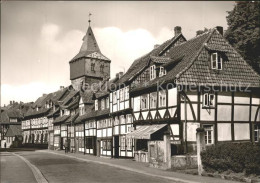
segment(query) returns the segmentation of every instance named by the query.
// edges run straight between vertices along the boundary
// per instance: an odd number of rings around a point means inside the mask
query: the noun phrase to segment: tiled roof
[[[66,121],[70,116],[71,115],[62,115],[64,116],[60,116],[56,118],[53,122],[53,124],[57,123],[61,123]]]
[[[22,136],[22,134],[21,125],[10,125],[7,131],[5,136],[8,137]]]
[[[105,110],[100,110],[96,111],[96,116],[100,116],[107,115],[110,113],[110,109],[103,109]]]
[[[150,56],[152,62],[160,64],[162,64],[170,62],[172,60],[168,57],[164,57]]]
[[[138,73],[142,70],[148,65],[151,58],[151,56],[156,56],[158,57],[161,52],[167,47],[171,44],[178,40],[182,35],[183,34],[180,34],[176,36],[160,45],[160,46],[154,49],[147,54],[135,60],[128,70],[127,71],[127,72],[115,83],[120,84],[128,82],[128,80],[133,78],[136,74],[137,73]]]
[[[48,95],[46,94],[44,94],[44,95],[40,97],[36,100],[32,106],[34,108],[38,107],[36,106],[40,107],[45,104],[43,104],[44,102],[44,100],[45,102]]]
[[[28,111],[25,115],[25,117],[33,116],[37,115],[41,115],[47,113],[52,109],[50,108],[39,108],[39,110],[37,111],[33,109],[28,110]]]
[[[99,92],[95,93],[95,97],[97,98],[101,98],[109,95],[109,92],[107,91],[97,91]]]
[[[78,91],[74,90],[70,90],[68,95],[63,99],[62,104],[64,106],[68,104],[71,99],[79,93]]]
[[[12,110],[8,110],[6,111],[8,116],[10,117],[8,118],[22,118],[23,116],[21,112],[22,111],[18,109],[14,109]]]
[[[75,96],[77,97],[72,101],[71,100],[71,104],[70,102],[66,108],[68,109],[77,108],[79,104],[80,97],[79,96]]]
[[[209,36],[209,40],[206,40],[207,45],[213,45],[214,48],[221,49],[225,51],[223,58],[223,69],[220,71],[215,71],[211,69],[209,60],[208,59],[208,52],[204,45],[206,44],[200,44],[199,56],[195,55],[193,59],[190,59],[188,64],[176,75],[178,85],[179,84],[186,84],[184,83],[200,85],[217,86],[226,86],[249,87],[247,86],[254,87],[260,87],[260,77],[248,64],[230,44],[224,39],[222,35],[217,32],[214,28]]]
[[[95,52],[99,53],[102,56],[107,60],[110,60],[104,56],[101,52],[98,45],[91,27],[89,26],[86,34],[83,38],[83,42],[79,52],[70,62],[71,62],[79,58],[86,57],[90,54],[94,53]]]
[[[95,118],[96,114],[96,111],[90,111],[86,113],[86,114],[78,116],[78,117],[75,121],[74,123],[80,123],[88,119]]]
[[[188,84],[198,85],[219,86],[248,86],[249,83],[251,87],[260,87],[260,81],[259,77],[247,63],[227,42],[215,29],[209,31],[174,47],[169,51],[169,56],[174,60],[165,64],[172,64],[173,62],[173,67],[169,70],[168,70],[166,75],[162,77],[158,77],[153,80],[142,84],[137,86],[131,91],[137,91],[145,88],[154,86],[158,83],[162,83],[173,82],[176,78],[177,84],[187,85]],[[226,57],[223,63],[223,69],[220,71],[216,71],[212,70],[210,66],[210,62],[208,56],[208,50],[210,46],[210,49],[225,52]]]
[[[57,108],[53,111],[48,114],[47,117],[51,117],[56,114],[58,114],[60,110],[59,106],[58,108]]]
[[[75,113],[77,114],[71,115],[70,116],[65,122],[67,124],[69,124],[74,123],[74,122],[77,118],[79,116],[79,112]]]
[[[5,111],[1,112],[1,114],[0,119],[1,123],[6,123],[10,122],[9,117],[7,111]]]
[[[93,94],[94,92],[90,90],[85,90],[84,92],[80,92],[81,98],[82,96],[83,103],[94,103],[93,99],[91,98],[93,98]]]

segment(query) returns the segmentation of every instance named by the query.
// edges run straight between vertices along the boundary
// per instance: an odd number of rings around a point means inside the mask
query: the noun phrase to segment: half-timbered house
[[[257,140],[258,131],[257,127],[260,119],[259,110],[259,93],[260,81],[259,76],[253,70],[222,36],[223,30],[220,26],[203,34],[177,45],[171,49],[164,55],[157,57],[159,58],[151,57],[146,67],[150,72],[150,81],[141,83],[130,88],[130,95],[132,98],[134,125],[137,129],[128,136],[133,138],[150,140],[154,138],[151,132],[162,129],[171,133],[171,145],[172,154],[191,152],[196,149],[196,129],[202,127],[206,130],[205,143],[208,145],[225,142],[252,141]],[[155,124],[165,124],[165,126],[159,125],[152,127]]]

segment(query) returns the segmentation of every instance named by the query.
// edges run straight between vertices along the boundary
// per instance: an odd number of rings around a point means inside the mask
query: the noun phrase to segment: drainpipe
[[[188,151],[187,138],[187,102],[186,95],[184,96],[185,98],[184,97],[185,109],[185,152],[187,155]]]

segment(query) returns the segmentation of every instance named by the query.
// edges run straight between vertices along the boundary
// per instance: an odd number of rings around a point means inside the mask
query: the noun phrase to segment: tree
[[[260,72],[260,4],[257,0],[256,2],[237,2],[233,10],[228,13],[227,19],[228,27],[225,33],[225,37],[230,43],[243,57],[259,74]]]
[[[196,36],[197,36],[206,32],[210,30],[206,28],[203,29],[205,30],[200,30],[196,31]]]

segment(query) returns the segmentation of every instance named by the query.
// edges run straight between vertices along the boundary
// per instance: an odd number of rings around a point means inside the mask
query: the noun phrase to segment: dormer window
[[[222,58],[220,54],[216,52],[214,53],[212,53],[211,56],[211,68],[217,70],[222,70],[223,59]]]
[[[100,68],[100,72],[103,73],[104,71],[104,64],[101,64]]]
[[[156,74],[155,65],[151,65],[153,66],[150,66],[150,80],[152,80],[156,78]]]
[[[164,67],[160,67],[159,77],[161,77],[165,75],[166,75],[166,71]]]
[[[215,95],[214,94],[204,93],[203,98],[203,107],[215,107]]]
[[[95,103],[95,109],[97,112],[98,108],[98,100],[96,98]]]
[[[91,63],[91,71],[96,71],[94,70],[95,66],[95,63]]]

